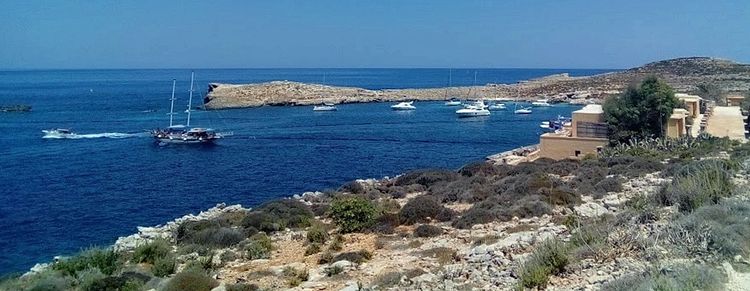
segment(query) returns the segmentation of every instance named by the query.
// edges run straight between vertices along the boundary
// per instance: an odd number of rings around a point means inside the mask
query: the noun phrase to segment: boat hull
[[[391,107],[392,110],[399,111],[403,111],[414,110],[417,108],[413,107]]]
[[[217,138],[207,139],[192,139],[172,138],[155,138],[155,142],[157,143],[172,144],[209,144],[213,143],[216,139]]]
[[[485,116],[489,116],[490,112],[487,110],[465,110],[467,111],[462,110],[458,110],[456,113],[459,118],[476,117]]]

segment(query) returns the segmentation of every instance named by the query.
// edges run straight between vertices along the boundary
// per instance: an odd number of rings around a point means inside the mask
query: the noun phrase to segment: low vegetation
[[[569,255],[570,247],[566,244],[557,240],[549,240],[540,244],[523,264],[519,272],[520,276],[519,280],[519,284],[526,288],[537,288],[544,289],[547,285],[550,275],[556,275],[564,272],[570,261]]]
[[[374,224],[377,217],[377,211],[374,205],[369,201],[360,197],[347,197],[335,200],[331,203],[330,212],[331,217],[342,232],[346,233],[364,230]]]

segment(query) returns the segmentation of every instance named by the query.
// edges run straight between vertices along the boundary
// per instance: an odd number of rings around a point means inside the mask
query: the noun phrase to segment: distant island
[[[750,90],[750,65],[737,63],[733,61],[706,57],[688,57],[659,61],[617,72],[581,77],[572,77],[567,74],[558,74],[511,84],[489,84],[473,87],[472,91],[486,99],[516,98],[527,99],[549,98],[555,101],[577,103],[599,103],[604,97],[620,93],[627,86],[650,75],[655,75],[663,79],[677,91],[691,93],[700,91],[703,85],[725,92],[737,92]],[[464,98],[471,87],[461,87],[418,89],[399,89],[371,90],[353,87],[341,87],[285,81],[274,81],[257,84],[231,84],[211,83],[204,101],[206,109],[242,108],[263,106],[310,105],[324,103],[347,103],[380,102],[411,100],[444,100],[451,97]]]

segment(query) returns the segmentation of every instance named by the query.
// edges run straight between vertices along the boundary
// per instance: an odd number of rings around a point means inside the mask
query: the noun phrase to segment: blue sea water
[[[441,167],[454,169],[491,154],[538,142],[539,122],[567,114],[580,107],[564,105],[535,109],[532,115],[513,115],[511,109],[485,118],[459,119],[454,115],[455,107],[446,107],[440,102],[416,102],[418,109],[412,112],[393,112],[386,103],[340,105],[338,112],[313,112],[311,107],[273,107],[193,112],[193,125],[210,127],[235,134],[210,147],[156,146],[143,132],[167,124],[171,79],[178,80],[177,108],[185,109],[190,70],[62,70],[57,71],[0,71],[0,104],[30,104],[34,111],[27,113],[0,113],[0,251],[0,274],[27,270],[36,263],[48,261],[55,255],[70,254],[91,245],[110,245],[117,237],[134,233],[138,225],[156,225],[186,214],[201,211],[221,202],[254,206],[271,199],[304,192],[336,187],[355,178],[393,176],[412,169]],[[196,102],[200,102],[209,82],[240,83],[287,80],[374,89],[442,87],[448,83],[448,69],[196,69]],[[452,85],[471,85],[476,71],[479,84],[506,83],[563,72],[576,76],[601,73],[607,70],[526,69],[453,69]],[[91,138],[71,139],[42,139],[41,129],[70,128]]]

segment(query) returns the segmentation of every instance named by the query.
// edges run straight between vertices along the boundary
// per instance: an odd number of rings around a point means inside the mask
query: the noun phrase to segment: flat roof
[[[573,113],[577,113],[596,114],[603,114],[603,110],[601,105],[597,104],[590,104],[588,105],[587,105],[581,109],[573,112]]]
[[[697,95],[692,95],[684,93],[676,93],[675,96],[676,98],[681,99],[682,99],[701,100],[703,99],[699,96]]]

